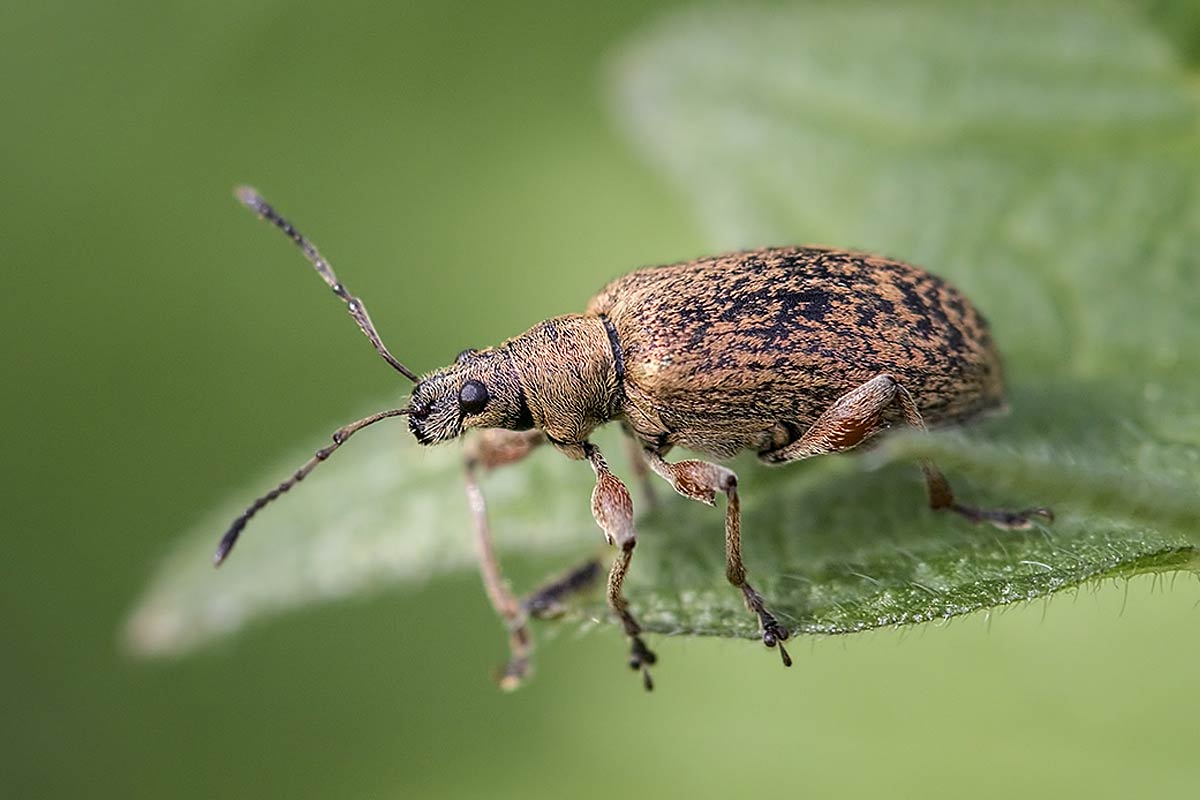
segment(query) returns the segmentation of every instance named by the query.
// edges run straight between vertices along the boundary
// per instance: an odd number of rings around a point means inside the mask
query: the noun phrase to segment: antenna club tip
[[[242,204],[258,213],[265,204],[265,202],[257,190],[250,186],[246,185],[239,185],[234,188],[234,195]]]

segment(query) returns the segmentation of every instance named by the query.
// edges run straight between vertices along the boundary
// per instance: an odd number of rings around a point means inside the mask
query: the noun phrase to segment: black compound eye
[[[465,413],[477,413],[483,410],[489,399],[488,391],[484,384],[476,380],[468,380],[461,388],[459,394],[460,409]]]

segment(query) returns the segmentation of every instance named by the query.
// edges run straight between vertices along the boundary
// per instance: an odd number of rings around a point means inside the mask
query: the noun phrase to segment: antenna
[[[252,188],[246,185],[235,188],[235,194],[239,201],[261,218],[270,221],[283,231],[301,250],[322,278],[339,298],[345,302],[350,314],[381,356],[397,371],[414,383],[418,380],[417,376],[390,353],[377,332],[362,301],[349,293],[337,277],[328,261],[321,255],[316,247],[301,234]]]
[[[408,409],[393,409],[376,413],[340,428],[331,435],[332,444],[319,450],[291,476],[269,492],[255,500],[243,513],[236,518],[222,538],[214,556],[214,566],[220,566],[229,554],[249,520],[264,507],[292,488],[297,483],[304,479],[318,465],[325,460],[356,432],[384,419],[409,414]]]

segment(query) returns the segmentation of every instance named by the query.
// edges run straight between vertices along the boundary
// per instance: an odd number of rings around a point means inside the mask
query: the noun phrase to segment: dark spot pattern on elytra
[[[929,424],[962,420],[1002,402],[1000,364],[984,319],[961,293],[940,278],[914,266],[869,255],[823,248],[791,247],[744,252],[636,271],[611,283],[589,305],[588,313],[608,316],[624,344],[627,394],[624,418],[645,441],[665,435],[669,442],[720,456],[774,445],[791,430],[806,430],[841,395],[881,373],[893,373],[909,391]],[[879,424],[882,428],[899,420],[898,412],[888,410]]]

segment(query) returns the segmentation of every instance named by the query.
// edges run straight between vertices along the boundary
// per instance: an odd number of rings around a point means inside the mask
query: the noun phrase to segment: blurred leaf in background
[[[741,460],[749,564],[772,607],[796,632],[839,633],[937,619],[1044,595],[1097,578],[1196,569],[1200,524],[1200,415],[1195,328],[1200,308],[1194,253],[1200,252],[1200,117],[1190,77],[1167,42],[1125,6],[1067,4],[975,8],[921,3],[693,11],[668,17],[640,35],[613,59],[615,109],[634,143],[693,203],[715,250],[812,240],[879,252],[928,266],[954,280],[987,311],[1010,366],[1013,415],[966,432],[893,438],[880,454],[766,470]],[[174,649],[259,614],[382,583],[421,577],[471,561],[454,447],[428,454],[375,444],[339,482],[305,487],[256,521],[230,575],[213,580],[202,552],[224,524],[210,517],[164,570],[134,623],[135,644],[146,650]],[[755,622],[723,579],[720,515],[673,497],[668,511],[644,518],[630,595],[643,624],[655,632],[755,636]],[[495,478],[493,518],[511,550],[557,550],[596,537],[587,509],[588,470],[550,464],[548,452]],[[925,511],[911,464],[918,455],[938,458],[978,504],[1051,504],[1060,514],[1053,528],[1018,534],[976,528]],[[596,601],[579,610],[586,619],[607,618]]]

